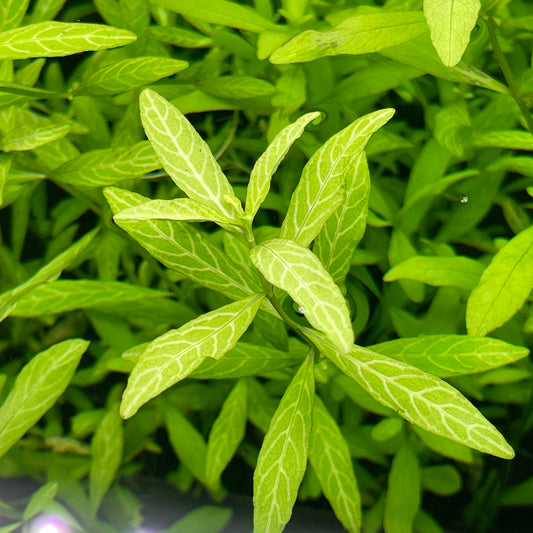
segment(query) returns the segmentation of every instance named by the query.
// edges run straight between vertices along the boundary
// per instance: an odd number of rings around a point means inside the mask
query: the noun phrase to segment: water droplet
[[[298,313],[302,315],[305,314],[305,308],[301,306],[298,306]]]
[[[465,204],[468,203],[469,199],[470,198],[466,195],[462,195],[459,200],[461,204]]]

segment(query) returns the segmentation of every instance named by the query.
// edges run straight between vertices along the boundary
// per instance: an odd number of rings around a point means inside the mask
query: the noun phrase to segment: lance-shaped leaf
[[[23,19],[24,15],[25,15],[29,4],[29,0],[3,0],[0,6],[0,31],[8,30],[17,27]]]
[[[189,64],[184,61],[162,57],[148,57],[126,59],[98,69],[89,73],[86,77],[81,80],[81,85],[75,89],[75,94],[106,95],[120,93],[153,83],[161,79],[175,74],[187,68]]]
[[[7,398],[0,409],[0,457],[8,450],[51,408],[64,391],[70,382],[82,355],[87,349],[89,342],[79,339],[72,339],[57,344],[35,356],[20,372]]]
[[[425,17],[430,30],[431,40],[440,58],[445,66],[452,67],[459,63],[470,39],[470,34],[476,23],[480,5],[479,0],[424,0],[423,7]]]
[[[253,263],[269,282],[287,292],[299,306],[311,325],[323,332],[340,350],[349,350],[354,341],[354,335],[350,320],[349,310],[346,302],[339,288],[314,254],[309,250],[289,240],[283,239],[273,239],[253,248],[250,253],[250,257]]]
[[[68,23],[53,21],[49,21],[29,25],[0,33],[0,59],[23,59],[35,57],[59,57],[81,52],[103,50],[120,46],[124,46],[136,40],[136,35],[126,30],[95,24]]]
[[[9,132],[4,137],[0,145],[1,149],[6,152],[15,151],[24,151],[31,150],[35,148],[55,141],[67,135],[71,129],[71,125],[67,123],[49,124],[42,126],[25,126]]]
[[[2,206],[4,201],[4,191],[8,176],[11,168],[12,160],[12,155],[2,155],[0,158],[0,206]]]
[[[529,352],[527,348],[516,346],[497,339],[482,337],[473,337],[465,335],[426,335],[414,338],[401,338],[368,347],[373,351],[404,362],[441,377],[448,377],[458,375],[481,372],[507,364],[527,356]]]
[[[234,219],[242,214],[242,208],[229,183],[207,145],[182,113],[174,106],[154,91],[146,89],[141,93],[140,101],[141,118],[146,134],[165,169],[178,187],[191,198],[206,204],[226,216]]]
[[[451,286],[469,290],[476,286],[483,271],[483,265],[476,260],[466,257],[458,256],[454,257],[434,256],[413,256],[391,268],[384,276],[383,279],[388,282],[405,279],[419,281],[434,286]]]
[[[264,296],[260,294],[232,303],[203,315],[189,322],[177,330],[172,330],[154,340],[141,355],[130,376],[121,402],[121,414],[125,419],[133,416],[141,406],[174,384],[188,376],[207,357],[219,359],[234,346],[249,326]]]
[[[490,131],[477,134],[473,139],[473,145],[476,147],[497,147],[518,150],[533,151],[533,137],[530,132],[521,130],[505,130],[501,131]]]
[[[306,126],[312,121],[320,117],[320,112],[313,112],[300,117],[298,120],[282,129],[276,136],[265,151],[256,162],[251,172],[247,192],[245,207],[246,216],[252,220],[268,193],[270,188],[271,179],[276,170],[294,142],[301,136]]]
[[[71,159],[52,171],[51,178],[60,183],[93,187],[97,187],[105,185],[111,185],[129,179],[138,177],[155,170],[161,168],[161,164],[149,142],[143,141],[131,146],[110,148],[90,151]]]
[[[335,420],[327,410],[320,398],[316,396],[314,401],[313,418],[309,448],[309,459],[318,478],[324,494],[328,500],[337,517],[346,529],[352,533],[359,533],[361,526],[361,509],[360,496],[355,477],[349,448]]]
[[[421,427],[427,431],[447,438],[483,452],[507,459],[514,458],[514,452],[497,429],[463,396],[453,387],[439,378],[400,361],[395,360],[362,347],[354,346],[346,353],[340,352],[318,332],[306,328],[305,331],[323,354],[329,359],[344,373],[356,381],[379,402],[395,411],[406,420]]]
[[[254,475],[254,533],[280,533],[289,520],[307,464],[314,398],[314,368],[312,354],[310,354],[304,362],[286,390],[271,421],[260,451]]]
[[[0,297],[0,323],[13,310],[17,302],[20,298],[39,285],[56,280],[64,269],[81,254],[96,234],[98,230],[93,230],[43,267],[27,281],[20,285],[3,293]]]
[[[111,485],[121,464],[122,460],[124,441],[124,432],[122,422],[119,413],[119,407],[117,402],[109,410],[100,423],[91,441],[91,467],[89,477],[89,489],[92,512],[96,513],[104,496]]]
[[[313,30],[307,30],[297,36],[273,53],[270,57],[271,62],[277,64],[305,62],[312,61],[321,57],[343,54],[361,54],[372,53],[408,41],[428,30],[422,13],[416,12],[387,11],[381,13],[361,14],[347,19],[330,31],[324,32]]]
[[[345,174],[346,186],[346,194],[344,200],[327,221],[315,241],[313,250],[337,284],[343,284],[350,268],[352,255],[363,235],[366,227],[370,189],[370,177],[366,157],[364,152],[358,155]]]
[[[358,119],[331,138],[316,151],[305,166],[300,180],[292,196],[287,213],[282,225],[280,237],[294,240],[302,246],[308,246],[320,231],[328,218],[342,201],[344,196],[343,192],[345,176],[350,166],[354,164],[354,158],[361,153],[372,134],[385,124],[393,116],[394,110],[390,109],[384,109],[366,115]]]
[[[224,402],[220,412],[213,424],[209,436],[207,444],[206,469],[206,482],[212,486],[217,482],[225,468],[235,453],[244,436],[247,418],[247,389],[245,380],[239,380]]]
[[[518,311],[525,301],[533,288],[533,226],[513,237],[502,249],[498,251],[482,274],[479,284],[473,290],[468,300],[466,314],[467,331],[471,335],[484,335],[502,325]]]
[[[118,220],[117,224],[142,245],[147,251],[166,266],[206,287],[222,293],[233,299],[240,299],[261,291],[262,287],[258,275],[253,277],[230,262],[221,249],[210,243],[204,235],[190,224],[170,221],[134,221]],[[145,202],[147,198],[129,191],[113,188],[107,188],[104,193],[114,213]]]

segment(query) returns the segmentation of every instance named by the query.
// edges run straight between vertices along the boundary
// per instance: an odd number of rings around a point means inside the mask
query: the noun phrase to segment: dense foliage
[[[160,476],[184,491],[222,501],[228,492],[247,492],[253,499],[255,533],[283,531],[297,501],[327,507],[349,532],[437,533],[451,527],[464,532],[519,531],[520,506],[533,506],[532,450],[526,445],[533,432],[533,369],[528,355],[533,333],[533,226],[530,220],[533,191],[533,57],[533,5],[526,0],[251,1],[201,0],[2,0],[0,16],[0,477],[31,475],[43,486],[24,504],[7,500],[0,505],[6,531],[26,529],[44,512],[62,515],[75,531],[123,531],[143,525],[141,503],[123,482],[136,473]],[[230,509],[205,506],[176,522],[166,532],[222,530],[231,518]]]

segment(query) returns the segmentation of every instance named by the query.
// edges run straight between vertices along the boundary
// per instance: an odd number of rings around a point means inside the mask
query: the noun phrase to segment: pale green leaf
[[[516,150],[533,151],[533,137],[531,133],[527,131],[517,130],[505,130],[501,131],[491,131],[477,134],[473,139],[473,145],[476,147],[494,147],[511,149]]]
[[[129,59],[125,59],[90,72],[86,77],[82,78],[80,86],[74,90],[77,94],[106,95],[120,93],[153,83],[163,78],[171,76],[187,68],[189,64],[184,61],[162,57],[152,57],[148,56]]]
[[[476,23],[481,4],[479,0],[424,0],[423,5],[424,14],[430,30],[431,40],[441,60],[446,67],[452,67],[459,63],[470,40],[470,34]]]
[[[346,194],[344,200],[325,223],[314,244],[313,250],[337,284],[343,284],[351,266],[351,259],[355,250],[365,231],[370,189],[370,177],[366,158],[364,152],[355,158],[353,165],[345,174],[346,186]]]
[[[423,443],[430,449],[441,455],[451,458],[457,461],[472,464],[475,460],[477,456],[471,448],[459,443],[426,431],[417,426],[413,426],[414,431]]]
[[[48,482],[33,493],[24,510],[22,518],[26,521],[47,508],[49,504],[53,501],[57,493],[58,487],[58,482]]]
[[[311,325],[323,332],[337,346],[342,350],[349,350],[354,341],[354,335],[350,320],[349,308],[339,288],[324,268],[317,257],[309,250],[289,240],[283,239],[273,239],[253,248],[249,255],[253,263],[269,282],[287,292],[299,306]]]
[[[420,470],[417,456],[411,445],[406,439],[394,457],[389,474],[383,519],[383,523],[386,533],[405,533],[413,531],[413,520],[420,506]]]
[[[66,1],[67,0],[39,0],[33,3],[30,18],[31,23],[35,23],[54,19],[62,8]]]
[[[276,170],[294,142],[301,136],[306,126],[314,120],[320,117],[320,112],[313,112],[300,117],[298,120],[282,129],[276,136],[265,151],[256,162],[251,172],[247,192],[245,207],[245,212],[248,218],[253,219],[267,195],[269,191],[271,179]]]
[[[211,428],[207,444],[206,471],[206,482],[211,485],[217,481],[237,450],[237,448],[244,437],[247,418],[247,388],[245,380],[239,380],[226,399],[220,411]]]
[[[529,295],[533,287],[533,225],[512,238],[503,248],[498,251],[484,271],[478,284],[471,293],[467,303],[466,317],[467,329],[470,335],[482,336],[507,322],[521,307]]]
[[[262,98],[272,96],[276,91],[276,87],[270,83],[264,80],[250,76],[245,76],[227,75],[214,78],[210,78],[200,83],[199,86],[205,92],[217,98],[231,99]]]
[[[72,339],[57,344],[35,356],[19,373],[14,384],[0,410],[0,457],[8,450],[48,411],[63,392],[70,382],[82,355],[87,349],[89,342],[79,339]]]
[[[188,376],[207,357],[219,359],[234,346],[250,324],[262,300],[263,295],[254,295],[212,311],[193,320],[176,330],[172,330],[154,340],[141,355],[130,376],[122,399],[121,414],[124,419],[134,415],[141,406],[174,384]]]
[[[206,287],[222,293],[233,299],[240,299],[261,291],[261,283],[256,273],[253,277],[245,271],[236,267],[226,256],[221,249],[211,244],[205,235],[191,225],[183,222],[163,221],[119,221],[118,224],[136,240],[151,254],[169,268],[174,270]],[[146,197],[121,189],[107,188],[104,193],[114,213],[147,202]]]
[[[53,170],[50,177],[54,180],[64,184],[94,187],[113,184],[126,180],[142,176],[150,172],[161,168],[161,164],[149,142],[143,141],[132,146],[122,147],[116,147],[90,151],[82,154],[70,160]]]
[[[19,299],[36,287],[42,284],[51,282],[56,280],[64,269],[81,254],[96,234],[98,230],[93,230],[87,234],[43,267],[27,281],[16,287],[7,291],[0,295],[0,322],[11,313]]]
[[[314,374],[312,353],[304,362],[286,390],[271,421],[260,451],[254,475],[254,533],[281,533],[290,517],[307,464],[314,398]]]
[[[230,508],[217,507],[217,506],[204,505],[193,510],[188,513],[182,518],[160,533],[218,533],[224,530],[227,531],[226,527],[233,514],[233,510]]]
[[[7,180],[11,167],[12,159],[12,155],[2,155],[0,158],[0,206],[2,206],[4,201],[4,191]]]
[[[318,234],[326,221],[343,200],[343,190],[346,178],[346,172],[352,172],[355,158],[361,153],[372,134],[380,128],[394,115],[394,109],[385,109],[373,112],[360,118],[333,136],[316,151],[305,166],[300,180],[292,196],[288,210],[282,225],[280,237],[294,240],[299,244],[307,247]]]
[[[128,31],[103,25],[93,24],[71,23],[52,21],[33,24],[0,33],[0,59],[23,59],[35,57],[60,57],[87,51],[103,50],[120,46],[124,46],[136,40],[136,35]]]
[[[378,13],[356,15],[347,19],[330,31],[322,32],[314,30],[307,30],[297,36],[273,53],[270,57],[270,61],[275,64],[288,63],[308,62],[326,56],[333,56],[343,54],[364,54],[376,52],[388,47],[394,46],[409,40],[427,31],[427,27],[422,13],[405,11],[385,11]]]
[[[513,345],[498,339],[460,335],[425,335],[414,338],[402,338],[374,345],[369,348],[373,351],[404,362],[427,372],[443,377],[481,372],[511,363],[528,355],[527,348]]]
[[[1,142],[0,146],[2,150],[6,152],[17,151],[24,151],[31,150],[35,148],[55,141],[67,135],[71,129],[71,124],[65,123],[59,123],[40,126],[25,126],[6,133]]]
[[[255,11],[247,6],[243,6],[236,2],[232,2],[225,0],[203,0],[199,2],[192,0],[153,0],[154,4],[191,18],[218,25],[222,25],[258,33],[267,30],[275,29],[276,25],[264,18]]]
[[[151,36],[158,41],[164,43],[183,48],[200,48],[212,46],[212,39],[205,35],[191,30],[178,27],[158,26],[152,26],[149,31]]]
[[[306,329],[305,331],[323,354],[348,376],[355,380],[379,402],[395,411],[406,420],[430,432],[489,454],[508,459],[514,458],[514,452],[497,429],[463,396],[453,387],[439,378],[400,361],[395,360],[359,346],[355,346],[347,353],[340,352],[316,331]]]
[[[391,268],[383,277],[384,281],[390,282],[401,279],[416,280],[434,286],[451,286],[469,290],[476,286],[483,271],[483,265],[477,261],[465,256],[456,256],[452,257],[444,256],[423,256],[415,255]]]
[[[165,169],[178,187],[186,193],[190,198],[206,204],[229,218],[234,219],[242,214],[242,208],[229,183],[207,145],[183,114],[175,107],[154,91],[146,89],[141,93],[140,100],[141,118],[146,133],[153,147]]]
[[[17,27],[22,21],[29,5],[29,0],[3,0],[0,4],[0,31],[5,31]]]
[[[359,533],[361,526],[361,507],[360,496],[353,470],[352,462],[348,446],[335,420],[328,411],[318,396],[314,399],[313,419],[309,447],[309,460],[320,482],[324,495],[328,500],[338,519],[350,533]]]
[[[89,491],[92,510],[95,515],[105,494],[106,494],[115,478],[122,461],[124,442],[124,432],[122,422],[119,413],[119,406],[116,402],[109,410],[100,423],[91,441],[91,466],[89,476]]]

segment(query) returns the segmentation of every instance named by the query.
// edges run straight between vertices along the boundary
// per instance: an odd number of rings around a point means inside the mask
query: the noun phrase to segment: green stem
[[[492,17],[488,16],[486,20],[491,42],[496,59],[507,83],[510,94],[517,104],[525,120],[530,133],[533,135],[533,119],[530,112],[521,95],[516,80],[504,55],[499,43],[496,33],[496,26]]]

